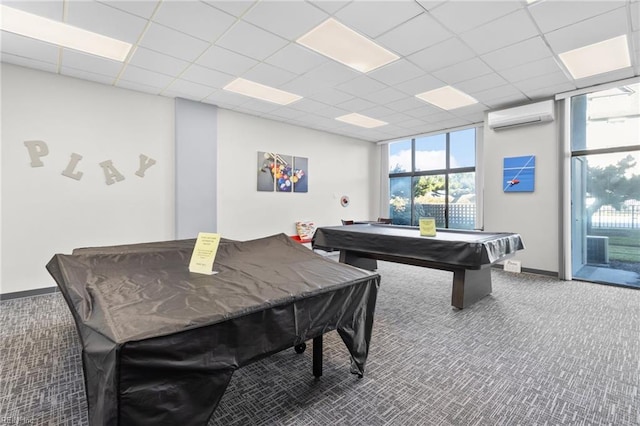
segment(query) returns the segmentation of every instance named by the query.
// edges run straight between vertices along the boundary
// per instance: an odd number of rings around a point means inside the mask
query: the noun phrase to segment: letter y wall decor
[[[47,145],[44,141],[36,140],[23,141],[28,153],[31,167],[44,167],[45,165],[41,159],[49,154],[49,149]],[[114,164],[112,160],[105,160],[96,165],[102,169],[105,180],[105,184],[110,185],[125,180],[125,177]],[[82,167],[80,164],[83,159],[82,155],[75,153],[71,153],[69,162],[66,167],[61,173],[65,177],[80,181],[83,176]],[[139,154],[139,165],[134,174],[143,179],[147,170],[151,167],[156,164],[156,160],[143,154]]]

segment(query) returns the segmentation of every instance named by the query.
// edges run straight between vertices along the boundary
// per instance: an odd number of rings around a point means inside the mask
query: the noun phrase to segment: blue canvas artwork
[[[503,181],[502,183],[504,192],[534,192],[535,172],[535,156],[531,155],[530,156],[512,157],[504,158],[503,169]]]

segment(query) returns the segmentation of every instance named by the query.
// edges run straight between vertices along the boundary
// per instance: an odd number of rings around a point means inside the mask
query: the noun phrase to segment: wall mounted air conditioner
[[[512,127],[554,121],[554,105],[552,100],[549,100],[521,106],[492,112],[488,113],[487,121],[490,128],[494,130],[499,130]]]

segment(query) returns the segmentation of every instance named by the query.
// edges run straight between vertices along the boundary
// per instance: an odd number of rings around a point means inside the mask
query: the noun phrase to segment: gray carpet
[[[350,375],[348,353],[335,331],[325,335],[324,374],[318,381],[311,376],[311,348],[301,356],[287,350],[237,371],[209,426],[217,425],[640,425],[640,291],[579,282],[562,282],[548,277],[492,271],[494,293],[464,311],[453,310],[450,305],[452,275],[447,272],[380,262],[382,281],[377,307],[370,355],[364,379]],[[61,295],[54,294],[0,302],[1,345],[0,382],[0,425],[87,425],[87,421],[79,344],[71,317]]]

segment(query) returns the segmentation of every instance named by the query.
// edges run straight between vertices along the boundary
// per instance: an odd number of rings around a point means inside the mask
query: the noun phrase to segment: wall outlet
[[[504,264],[504,271],[518,273],[522,272],[521,271],[521,262],[517,260],[507,260]]]

